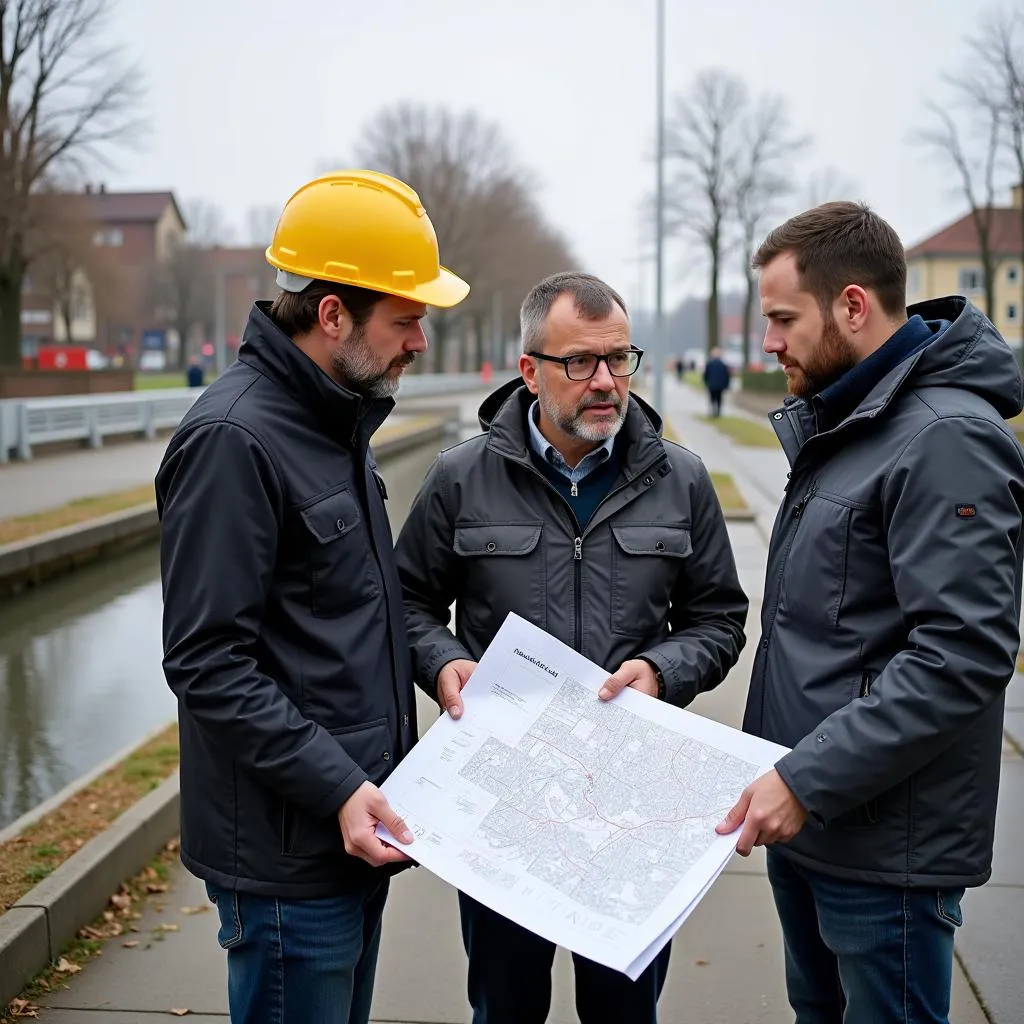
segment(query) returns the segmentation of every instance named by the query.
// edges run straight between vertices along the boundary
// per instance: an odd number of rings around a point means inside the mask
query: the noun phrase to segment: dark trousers
[[[722,400],[724,392],[719,389],[709,390],[709,394],[711,410],[711,416],[716,417],[721,415]]]
[[[556,946],[459,892],[463,940],[469,959],[468,996],[473,1009],[472,1024],[545,1024],[551,1001],[551,972]],[[657,1024],[656,1005],[667,975],[670,953],[670,943],[634,983],[624,974],[574,954],[576,1008],[581,1024]]]
[[[216,904],[220,920],[218,942],[227,951],[229,1008],[231,1024],[364,1024],[368,1021],[381,931],[381,918],[388,890],[387,879],[363,883],[341,896],[319,899],[285,900],[226,890],[207,884],[208,897]]]
[[[812,871],[769,849],[768,873],[784,935],[787,990],[798,1024],[948,1024],[955,930],[962,922],[960,902],[964,889],[902,888],[848,881]]]

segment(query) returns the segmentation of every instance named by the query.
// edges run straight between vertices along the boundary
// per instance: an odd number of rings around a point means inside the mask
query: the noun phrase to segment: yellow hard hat
[[[323,175],[301,187],[287,202],[277,224],[271,245],[266,249],[266,260],[278,270],[277,283],[286,291],[299,292],[315,279],[347,284],[406,298],[444,309],[460,303],[470,291],[467,283],[440,265],[436,233],[416,192],[403,182],[382,173],[365,170],[346,170]]]

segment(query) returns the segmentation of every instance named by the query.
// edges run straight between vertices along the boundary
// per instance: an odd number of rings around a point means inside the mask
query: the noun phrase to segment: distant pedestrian
[[[190,358],[187,374],[187,386],[190,388],[196,388],[203,387],[204,383],[204,369],[196,356]]]
[[[722,358],[720,349],[714,347],[711,351],[705,367],[703,377],[710,401],[710,410],[712,418],[721,416],[722,398],[725,391],[729,389],[731,378],[731,372],[729,367]]]
[[[683,382],[685,370],[685,363],[682,357],[678,357],[675,362],[675,366],[677,378],[680,383]]]

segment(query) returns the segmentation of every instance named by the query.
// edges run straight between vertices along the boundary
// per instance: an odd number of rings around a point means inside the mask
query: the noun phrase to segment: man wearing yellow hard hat
[[[402,371],[427,347],[420,322],[428,306],[452,307],[468,294],[468,285],[440,265],[435,231],[414,190],[396,179],[363,170],[323,176],[297,190],[283,210],[267,255],[282,291],[273,303],[257,303],[251,311],[236,364],[201,394],[172,437],[156,477],[164,602],[164,670],[178,701],[181,751],[181,858],[186,867],[204,881],[220,915],[219,943],[228,951],[229,1000],[232,1024],[261,1022],[363,1024],[367,1022],[389,875],[409,862],[405,854],[374,837],[378,820],[406,843],[413,837],[376,787],[414,743],[416,728],[410,657],[381,481],[368,442],[388,414]]]

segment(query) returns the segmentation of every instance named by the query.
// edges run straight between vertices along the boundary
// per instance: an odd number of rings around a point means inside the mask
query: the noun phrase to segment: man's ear
[[[841,293],[837,302],[838,309],[837,320],[842,324],[852,333],[857,333],[863,330],[867,322],[871,308],[871,299],[865,289],[858,285],[849,285]]]
[[[344,341],[352,333],[352,318],[341,299],[333,295],[327,295],[321,301],[318,308],[318,322],[323,333],[333,340]]]
[[[538,386],[536,378],[538,371],[538,361],[532,357],[522,353],[519,358],[519,370],[528,389],[532,394],[538,394]]]

